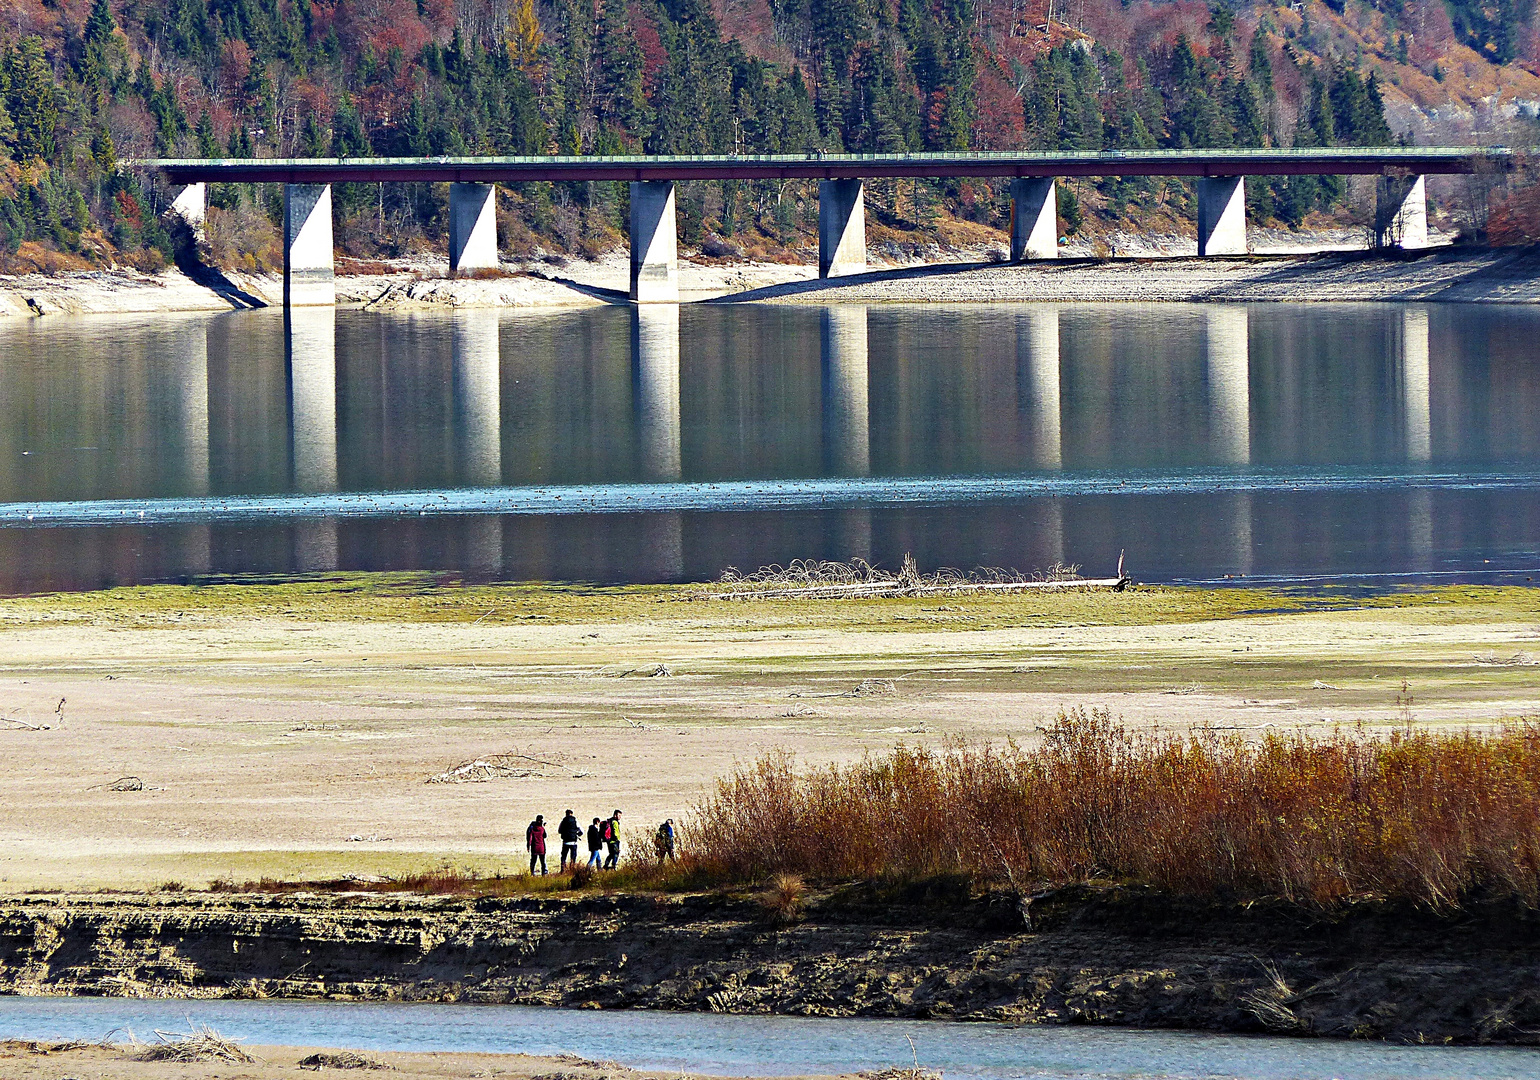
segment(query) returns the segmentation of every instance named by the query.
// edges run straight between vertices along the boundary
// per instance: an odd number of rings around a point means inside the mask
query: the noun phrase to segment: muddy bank
[[[751,263],[681,263],[681,301],[802,303],[1095,302],[1273,302],[1378,301],[1540,303],[1540,249],[1442,248],[1415,255],[1353,251],[1269,254],[1227,258],[1158,257],[1074,258],[1015,266],[989,260],[889,267],[850,277],[819,281],[810,266]],[[337,277],[337,304],[381,311],[453,310],[463,308],[559,309],[626,303],[627,262],[607,258],[594,263],[536,264],[488,280],[452,280],[430,268]],[[0,317],[228,310],[281,304],[282,284],[278,275],[202,274],[196,279],[174,269],[158,274],[116,270],[0,278]]]
[[[599,1008],[632,1007],[827,1016],[881,1016],[1117,1025],[1461,1042],[1540,1043],[1540,917],[1510,905],[1493,905],[1450,917],[1365,903],[1328,918],[1286,904],[1198,905],[1121,890],[1065,890],[1022,905],[1010,896],[971,897],[950,887],[894,894],[856,886],[814,898],[794,925],[774,926],[754,898],[706,896],[594,896],[566,899],[476,899],[365,895],[180,894],[13,897],[0,902],[0,993],[495,1002]]]
[[[1441,302],[1540,303],[1540,249],[1445,248],[1420,253],[1350,252],[1198,258],[1061,259],[1048,262],[1009,265],[984,263],[903,268],[821,281],[795,282],[740,293],[717,302],[839,303],[1024,302]]]
[[[242,1080],[301,1080],[346,1070],[342,1075],[369,1076],[384,1072],[393,1080],[462,1080],[467,1077],[501,1077],[507,1080],[680,1080],[677,1072],[639,1071],[609,1062],[592,1061],[570,1054],[554,1057],[495,1053],[357,1052],[315,1047],[245,1046],[241,1049],[250,1060],[156,1060],[147,1056],[143,1047],[11,1040],[0,1042],[0,1073],[8,1080],[57,1080],[64,1076],[80,1080],[210,1080],[227,1077]]]

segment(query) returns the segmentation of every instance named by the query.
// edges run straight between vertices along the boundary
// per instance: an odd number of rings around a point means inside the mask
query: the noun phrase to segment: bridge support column
[[[821,181],[819,185],[819,277],[827,278],[864,273],[867,267],[866,254],[864,206],[864,181],[857,179]]]
[[[179,216],[190,226],[195,228],[203,225],[206,217],[206,183],[195,183],[185,186],[170,205],[169,211]]]
[[[1018,262],[1034,259],[1049,259],[1057,257],[1058,222],[1057,217],[1056,182],[1053,178],[1017,178],[1011,184],[1012,211],[1011,262]]]
[[[331,185],[327,184],[285,184],[284,201],[284,307],[335,305]]]
[[[499,265],[495,210],[495,186],[491,184],[451,183],[450,188],[449,213],[450,219],[450,272],[454,275],[488,269],[497,270]]]
[[[1428,247],[1425,177],[1419,175],[1414,177],[1379,177],[1377,185],[1376,225],[1376,246],[1382,248],[1399,248],[1405,250],[1420,250]]]
[[[1247,254],[1244,177],[1200,177],[1197,181],[1198,225],[1198,256]]]
[[[630,298],[637,303],[678,303],[678,270],[675,186],[671,180],[630,182],[630,237],[631,243]]]

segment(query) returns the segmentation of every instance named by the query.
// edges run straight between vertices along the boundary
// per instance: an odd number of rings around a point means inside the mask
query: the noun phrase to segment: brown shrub
[[[820,879],[920,878],[957,873],[1021,888],[1099,880],[1129,881],[1177,893],[1213,897],[1277,896],[1324,905],[1353,896],[1374,895],[1448,907],[1475,893],[1516,897],[1534,907],[1540,900],[1540,723],[1522,720],[1489,735],[1399,731],[1382,738],[1339,732],[1325,739],[1270,733],[1257,742],[1211,734],[1188,737],[1131,733],[1105,712],[1060,714],[1039,748],[975,748],[954,744],[939,752],[904,747],[850,766],[800,767],[786,755],[768,755],[721,782],[690,823],[686,838],[706,874],[747,881],[785,872]]]

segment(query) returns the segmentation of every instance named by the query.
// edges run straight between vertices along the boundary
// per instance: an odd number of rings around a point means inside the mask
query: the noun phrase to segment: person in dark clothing
[[[579,841],[583,835],[583,831],[572,810],[568,809],[558,826],[558,835],[561,840],[560,871],[566,871],[569,860],[573,869],[577,869],[578,849]]]
[[[601,855],[604,845],[600,819],[596,817],[587,831],[587,842],[589,853],[587,867],[595,869],[601,868]]]
[[[544,821],[543,815],[538,815],[527,828],[526,835],[527,847],[530,853],[530,873],[534,874],[538,862],[540,874],[544,875],[548,873],[546,862],[546,841],[547,833]]]
[[[672,819],[668,819],[657,827],[654,837],[654,848],[660,863],[676,859],[675,850],[675,831]]]
[[[607,850],[607,856],[602,867],[608,869],[617,869],[621,846],[619,830],[621,811],[617,808],[610,818],[603,823],[602,832]]]

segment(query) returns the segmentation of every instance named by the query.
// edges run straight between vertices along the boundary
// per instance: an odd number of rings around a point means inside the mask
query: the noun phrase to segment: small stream
[[[197,1022],[248,1044],[344,1047],[357,1050],[574,1054],[638,1068],[738,1076],[823,1075],[914,1065],[940,1070],[949,1078],[1235,1078],[1243,1080],[1530,1080],[1540,1074],[1540,1051],[1525,1049],[1390,1046],[1376,1043],[1118,1029],[1025,1027],[932,1021],[829,1019],[626,1011],[586,1011],[510,1006],[243,1001],[149,1001],[121,999],[0,997],[0,1037],[48,1040],[154,1038],[154,1031],[184,1031]]]

